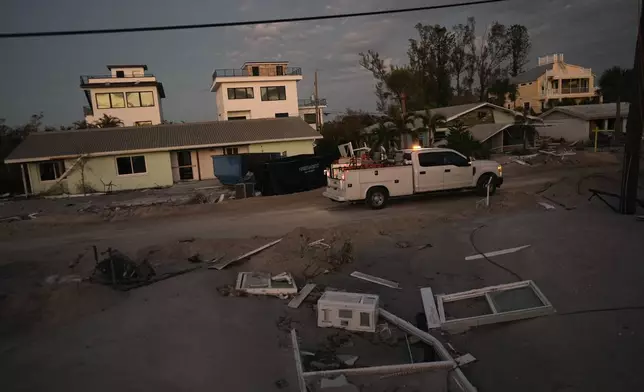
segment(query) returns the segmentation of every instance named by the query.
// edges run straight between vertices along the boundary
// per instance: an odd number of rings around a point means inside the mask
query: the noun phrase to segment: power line
[[[402,13],[453,8],[495,3],[505,2],[510,0],[477,0],[458,3],[395,9],[353,13],[287,18],[247,21],[181,25],[172,25],[128,28],[103,29],[81,30],[55,31],[15,33],[0,33],[0,39],[34,37],[68,36],[75,35],[85,35],[108,34],[154,31],[181,30],[241,26],[264,24],[293,22],[336,19]]]

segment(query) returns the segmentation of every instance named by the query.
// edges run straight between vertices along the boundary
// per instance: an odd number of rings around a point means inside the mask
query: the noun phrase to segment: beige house
[[[556,107],[542,114],[540,117],[544,122],[537,130],[541,136],[546,136],[554,138],[562,138],[568,141],[580,141],[593,140],[595,131],[608,134],[614,133],[616,129],[617,120],[617,107],[616,103],[605,103],[603,104],[598,104],[567,106],[562,106]],[[626,132],[626,127],[630,104],[625,102],[620,104],[621,132]]]
[[[217,120],[231,120],[286,117],[299,117],[297,84],[302,78],[302,70],[298,67],[288,67],[288,62],[246,62],[240,69],[217,69],[213,71],[211,91],[216,94]]]
[[[567,99],[571,99],[578,103],[583,100],[592,99],[601,99],[596,97],[595,76],[590,68],[564,63],[564,54],[555,54],[538,58],[538,66],[511,78],[511,82],[517,86],[518,93],[515,101],[506,100],[505,107],[512,109],[531,109],[538,113],[548,110],[554,101],[558,102]]]
[[[91,124],[105,115],[116,117],[123,121],[123,126],[133,126],[154,125],[163,123],[162,105],[161,100],[166,97],[163,86],[153,74],[147,73],[147,65],[108,65],[109,74],[103,75],[82,75],[80,87],[84,90],[88,105],[83,108],[86,122]]]
[[[5,163],[21,165],[26,194],[59,193],[77,194],[96,191],[101,192],[140,189],[171,185],[176,182],[211,179],[215,178],[214,156],[262,152],[280,153],[284,156],[290,156],[314,153],[314,140],[323,138],[299,117],[286,118],[157,125],[142,127],[126,127],[69,131],[32,133],[5,159]]]
[[[321,97],[317,103],[317,120],[316,117],[316,104],[315,97],[313,96],[309,99],[298,99],[299,113],[300,117],[306,122],[313,128],[316,129],[317,125],[317,121],[319,121],[320,129],[321,129],[324,123],[324,109],[327,108],[327,100]]]

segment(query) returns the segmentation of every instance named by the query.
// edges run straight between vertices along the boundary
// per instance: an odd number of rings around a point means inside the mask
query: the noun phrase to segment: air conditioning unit
[[[235,185],[235,198],[237,199],[241,199],[251,197],[255,196],[254,195],[254,183],[239,183]]]
[[[378,309],[379,297],[376,295],[368,294],[327,291],[320,297],[317,304],[318,320],[318,327],[335,327],[354,331],[375,332],[378,315]]]

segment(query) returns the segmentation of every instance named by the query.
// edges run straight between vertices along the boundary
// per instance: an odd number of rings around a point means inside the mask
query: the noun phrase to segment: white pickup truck
[[[502,167],[498,162],[487,160],[476,160],[472,161],[456,151],[443,148],[424,148],[404,151],[404,164],[384,167],[358,168],[345,167],[335,168],[328,171],[327,186],[324,196],[338,202],[365,200],[372,209],[379,209],[385,206],[389,198],[438,191],[465,189],[476,189],[481,195],[486,195],[488,184],[490,196],[503,182]]]

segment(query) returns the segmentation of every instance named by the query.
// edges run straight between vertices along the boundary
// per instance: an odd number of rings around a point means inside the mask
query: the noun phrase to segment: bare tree
[[[510,72],[511,76],[516,76],[525,70],[522,68],[529,62],[528,58],[531,47],[531,42],[527,27],[516,24],[509,27],[507,31],[507,38],[510,49]]]
[[[510,45],[509,47],[505,26],[495,21],[490,28],[485,34],[481,43],[478,55],[476,60],[477,68],[477,74],[479,85],[479,100],[482,102],[486,101],[489,87],[497,79],[504,76],[507,72],[505,64],[510,56]]]
[[[466,71],[466,67],[468,63],[468,50],[470,43],[474,41],[474,29],[475,21],[473,17],[469,17],[466,24],[458,24],[453,27],[454,39],[454,47],[450,58],[452,74],[456,83],[456,95],[461,96],[463,92],[461,84],[461,77]]]

